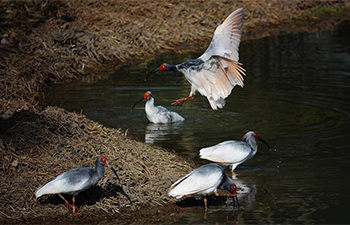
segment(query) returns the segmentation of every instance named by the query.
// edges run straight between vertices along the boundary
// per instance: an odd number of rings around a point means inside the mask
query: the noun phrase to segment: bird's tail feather
[[[36,198],[38,198],[42,196],[43,195],[47,194],[51,194],[55,193],[55,186],[53,185],[53,181],[50,181],[46,183],[37,189],[35,193]]]
[[[225,100],[222,98],[217,99],[219,100],[215,100],[211,97],[208,97],[208,100],[212,109],[215,110],[217,110],[219,108],[223,108],[225,105]]]

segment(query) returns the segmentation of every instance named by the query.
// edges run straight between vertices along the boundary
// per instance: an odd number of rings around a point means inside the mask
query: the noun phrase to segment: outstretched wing
[[[213,38],[207,50],[199,58],[205,61],[209,60],[213,55],[221,56],[232,60],[238,62],[239,58],[238,50],[241,38],[242,30],[242,22],[244,15],[245,9],[241,8],[236,10],[228,16],[224,22],[216,28]]]
[[[231,92],[235,85],[243,86],[243,75],[245,75],[245,71],[238,62],[239,58],[238,50],[242,32],[242,22],[244,15],[244,8],[239,8],[226,18],[226,20],[220,25],[219,25],[215,31],[213,38],[207,50],[197,59],[201,59],[204,62],[201,69],[189,75],[187,79],[191,80],[193,92],[197,90],[203,95],[207,97],[210,104],[213,109],[222,108],[225,104],[224,100]]]

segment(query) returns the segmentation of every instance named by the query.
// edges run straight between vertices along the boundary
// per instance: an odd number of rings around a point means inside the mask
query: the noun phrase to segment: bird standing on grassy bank
[[[167,123],[180,122],[185,120],[184,118],[177,113],[169,110],[164,107],[160,106],[155,106],[154,102],[154,98],[152,92],[148,91],[147,91],[142,98],[138,101],[132,106],[131,111],[132,111],[137,104],[143,100],[147,101],[145,105],[145,110],[148,120],[153,123]]]
[[[90,188],[96,184],[103,176],[105,172],[104,166],[108,165],[107,158],[102,156],[96,160],[95,165],[95,169],[87,167],[82,167],[73,169],[63,173],[58,176],[54,179],[45,184],[39,188],[37,190],[35,194],[37,199],[38,198],[43,195],[48,194],[57,194],[63,199],[68,210],[70,211],[71,207],[69,203],[61,194],[69,194],[73,195],[72,200],[72,209],[73,214],[80,214],[76,211],[75,202],[75,196],[80,192]]]
[[[230,196],[235,198],[238,205],[238,200],[236,190],[236,186],[233,180],[227,177],[222,168],[222,167],[215,163],[210,163],[195,169],[191,172],[182,178],[181,178],[172,185],[169,192],[169,196],[173,197],[180,198],[186,195],[189,195],[197,197],[203,197],[205,208],[207,208],[207,202],[206,195],[213,192],[217,197],[221,195],[217,193],[217,189],[228,190],[232,194],[227,194],[223,196],[231,197]]]
[[[184,101],[195,99],[196,90],[202,95],[206,96],[213,110],[224,107],[225,103],[225,99],[229,96],[234,86],[238,85],[243,87],[243,75],[245,75],[245,71],[238,62],[239,58],[238,49],[240,43],[242,31],[242,22],[244,15],[244,9],[240,8],[229,15],[223,23],[216,28],[211,42],[207,50],[198,59],[191,59],[178,65],[172,65],[164,63],[157,69],[148,75],[146,79],[152,74],[158,71],[179,71],[183,73],[188,81],[191,85],[191,90],[188,97],[179,99],[173,102],[172,105],[181,105]]]
[[[214,162],[219,163],[226,165],[231,165],[231,173],[238,165],[251,158],[256,154],[258,148],[256,140],[261,140],[271,151],[271,149],[267,142],[266,142],[253,131],[248,131],[243,137],[243,141],[239,141],[233,140],[229,141],[225,141],[213,146],[200,149],[200,158],[209,160]]]

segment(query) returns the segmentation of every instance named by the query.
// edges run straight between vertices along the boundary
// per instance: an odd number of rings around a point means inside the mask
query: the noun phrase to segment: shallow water
[[[267,151],[266,146],[260,143],[258,152],[254,157],[238,167],[236,172],[238,176],[237,185],[243,189],[240,199],[241,210],[233,210],[232,206],[211,206],[204,220],[204,211],[185,214],[176,224],[233,223],[349,223],[350,217],[348,210],[350,199],[349,189],[350,185],[350,131],[350,24],[345,24],[332,31],[310,34],[300,34],[272,37],[242,43],[240,49],[240,60],[247,71],[244,88],[236,87],[227,100],[223,110],[212,111],[206,99],[198,94],[195,101],[184,103],[182,107],[169,106],[172,100],[187,96],[190,90],[190,86],[181,73],[161,73],[154,75],[145,84],[144,77],[163,62],[175,64],[190,58],[198,57],[201,53],[190,55],[179,55],[171,54],[161,55],[155,62],[121,69],[96,82],[82,81],[56,86],[47,93],[42,104],[59,106],[69,110],[84,113],[88,117],[110,127],[121,127],[136,139],[177,151],[181,155],[194,160],[200,165],[207,162],[198,158],[198,150],[203,147],[210,146],[226,140],[239,139],[249,130],[253,130],[273,147],[273,152]],[[156,103],[177,112],[187,119],[182,123],[163,125],[150,124],[146,118],[143,102],[131,113],[130,108],[148,89],[154,93]]]

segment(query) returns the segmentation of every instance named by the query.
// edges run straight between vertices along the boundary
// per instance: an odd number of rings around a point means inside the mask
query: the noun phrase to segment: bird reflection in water
[[[148,143],[152,144],[156,143],[160,141],[169,140],[171,134],[176,134],[176,128],[180,126],[181,123],[163,124],[157,124],[151,123],[147,126],[145,134],[145,143]]]
[[[257,188],[256,184],[254,184],[236,176],[235,175],[234,181],[237,187],[237,191],[239,203],[239,207],[237,211],[233,203],[233,198],[228,198],[226,202],[227,206],[223,206],[224,208],[217,209],[213,208],[204,211],[203,219],[208,220],[215,221],[215,224],[239,224],[238,217],[240,211],[239,209],[251,209],[255,207]],[[214,217],[221,218],[225,218],[223,214],[226,214],[226,220],[220,219],[216,221]]]

